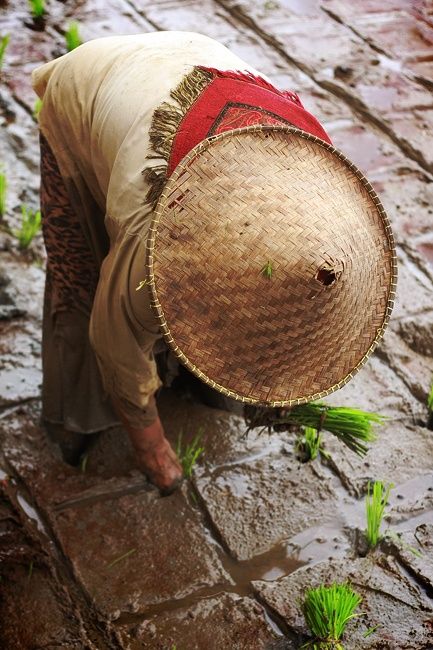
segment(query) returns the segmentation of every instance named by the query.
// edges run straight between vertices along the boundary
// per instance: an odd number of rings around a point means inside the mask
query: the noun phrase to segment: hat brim
[[[146,266],[153,309],[164,338],[179,360],[202,381],[228,396],[249,403],[271,406],[289,406],[322,398],[346,384],[368,359],[384,332],[393,306],[397,270],[395,248],[391,227],[381,203],[367,179],[340,151],[318,138],[292,127],[259,125],[230,131],[201,142],[182,160],[166,184],[156,208],[148,237]]]

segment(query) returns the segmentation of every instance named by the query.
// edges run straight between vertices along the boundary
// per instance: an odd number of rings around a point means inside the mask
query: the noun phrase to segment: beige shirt
[[[109,254],[101,262],[100,277],[90,319],[90,340],[97,359],[105,389],[110,395],[127,401],[140,409],[145,409],[151,396],[160,385],[152,352],[155,341],[161,336],[149,304],[149,298],[146,286],[137,291],[138,284],[146,277],[144,267],[146,238],[152,215],[152,209],[145,199],[149,187],[142,173],[147,167],[165,164],[163,159],[150,159],[149,131],[154,110],[163,102],[170,100],[170,91],[197,65],[258,73],[218,42],[199,34],[179,32],[157,32],[149,34],[103,38],[86,43],[72,52],[35,70],[32,77],[35,91],[44,102],[40,117],[40,127],[55,155],[62,175],[68,186],[73,188],[72,199],[97,256],[102,247],[98,240],[100,236],[92,206],[95,201],[104,216],[105,229],[109,236]]]

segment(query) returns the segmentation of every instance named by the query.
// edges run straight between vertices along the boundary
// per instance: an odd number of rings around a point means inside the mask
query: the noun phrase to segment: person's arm
[[[92,311],[90,330],[90,339],[98,361],[105,389],[119,418],[123,423],[136,453],[138,464],[152,482],[164,492],[169,492],[182,477],[182,468],[166,437],[158,413],[155,400],[155,392],[161,384],[153,356],[154,342],[161,337],[158,325],[150,309],[147,288],[137,289],[143,279],[145,253],[143,243],[137,235],[119,235],[111,238],[110,252],[103,262]]]

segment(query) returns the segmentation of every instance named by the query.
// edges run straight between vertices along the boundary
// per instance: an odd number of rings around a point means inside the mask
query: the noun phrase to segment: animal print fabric
[[[47,270],[50,278],[51,298],[52,312],[80,310],[90,314],[99,274],[99,269],[85,237],[79,220],[71,205],[66,187],[53,153],[46,139],[41,135],[40,139],[41,155],[41,196],[42,226],[47,255]]]

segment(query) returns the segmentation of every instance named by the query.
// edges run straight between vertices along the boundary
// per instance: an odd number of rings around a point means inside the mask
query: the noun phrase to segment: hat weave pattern
[[[244,402],[274,406],[289,406],[321,398],[344,385],[363,365],[382,336],[392,309],[396,280],[396,254],[391,227],[379,199],[365,177],[341,152],[318,138],[291,127],[253,126],[225,133],[203,141],[182,160],[163,190],[149,233],[146,265],[151,295],[151,303],[165,339],[182,363],[202,380],[223,393]],[[270,273],[262,272],[266,264]]]

